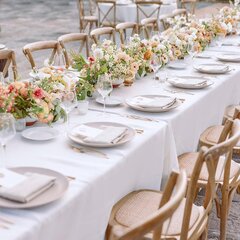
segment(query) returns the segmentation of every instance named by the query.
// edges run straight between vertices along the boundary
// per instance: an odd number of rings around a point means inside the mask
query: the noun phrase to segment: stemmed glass
[[[8,142],[14,137],[16,133],[15,126],[15,120],[13,116],[9,113],[0,113],[0,141],[3,151],[4,156],[3,159],[4,159],[1,165],[4,167],[5,167],[6,150],[6,146],[7,142]]]
[[[154,82],[157,83],[158,83],[156,76],[156,74],[162,65],[162,63],[159,56],[155,54],[152,54],[150,61],[150,65],[154,73]]]
[[[61,105],[64,110],[65,110],[66,114],[66,132],[68,131],[69,127],[69,114],[77,105],[77,97],[75,89],[75,86],[73,85],[74,86],[70,86],[63,91],[61,101]]]
[[[222,42],[225,36],[224,34],[219,34],[217,37],[216,41],[216,45],[219,47],[223,46],[222,45]]]
[[[113,88],[112,81],[109,75],[107,74],[105,74],[98,77],[97,87],[97,91],[99,92],[103,99],[104,104],[103,115],[105,115],[105,109],[106,101],[106,97],[112,92]]]
[[[193,59],[196,53],[195,44],[194,42],[190,42],[192,43],[188,43],[187,46],[187,52],[189,55],[190,56],[189,61],[191,62]]]

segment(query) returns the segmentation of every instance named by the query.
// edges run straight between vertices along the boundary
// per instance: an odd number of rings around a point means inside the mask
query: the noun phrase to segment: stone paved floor
[[[0,24],[1,28],[0,37],[0,42],[15,50],[17,54],[17,61],[20,74],[23,78],[28,76],[29,65],[24,56],[21,49],[25,44],[36,41],[54,39],[63,34],[71,32],[78,32],[78,14],[76,2],[75,0],[0,0]],[[228,223],[228,235],[227,239],[232,240],[236,240],[240,239],[240,206],[239,202],[233,202]],[[224,4],[213,4],[205,2],[202,2],[198,4],[196,15],[202,17],[216,13]],[[210,224],[209,228],[210,232],[219,230],[219,223],[214,210],[210,220]],[[211,232],[209,235],[209,239],[219,239],[211,237]],[[240,201],[239,196],[235,199]]]

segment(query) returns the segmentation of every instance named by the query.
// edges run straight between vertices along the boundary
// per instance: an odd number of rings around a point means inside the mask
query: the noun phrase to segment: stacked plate
[[[135,130],[132,128],[126,125],[121,124],[112,122],[91,122],[87,123],[83,123],[85,124],[78,125],[71,129],[71,130],[68,136],[73,141],[84,146],[99,147],[112,147],[124,144],[130,141],[134,138],[135,134]]]
[[[206,64],[200,64],[196,66],[193,67],[198,71],[202,73],[215,74],[223,74],[228,72],[231,71],[230,67],[224,64],[210,63]]]
[[[187,68],[187,64],[186,63],[178,62],[172,62],[168,64],[167,67],[170,68],[178,70],[182,70]]]
[[[166,112],[178,107],[181,103],[181,102],[179,99],[168,96],[162,95],[143,95],[139,96],[136,96],[132,98],[127,99],[126,102],[130,107],[136,110],[137,110],[145,112]]]
[[[205,88],[213,84],[213,81],[207,78],[200,77],[196,76],[178,76],[180,77],[176,77],[168,79],[168,83],[169,83],[175,87],[189,89],[198,89]]]
[[[229,54],[225,53],[227,54],[222,54],[217,56],[217,59],[221,61],[228,62],[240,62],[240,55],[238,54]]]

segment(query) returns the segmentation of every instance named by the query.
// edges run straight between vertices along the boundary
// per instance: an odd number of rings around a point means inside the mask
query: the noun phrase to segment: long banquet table
[[[177,88],[172,88],[167,82],[163,88],[188,92],[195,95],[191,95],[184,93],[179,93],[173,94],[165,91],[160,87],[154,86],[153,75],[149,74],[145,78],[135,81],[131,87],[117,88],[111,95],[126,99],[138,95],[157,94],[178,97],[185,100],[180,107],[165,113],[146,113],[137,111],[132,109],[125,104],[123,107],[108,109],[111,111],[122,112],[130,114],[139,114],[165,121],[168,123],[172,130],[174,135],[178,155],[188,151],[192,151],[196,150],[200,134],[209,126],[217,124],[221,124],[225,108],[229,105],[234,104],[239,104],[240,100],[240,67],[239,63],[225,63],[231,67],[232,71],[226,74],[219,75],[198,73],[193,66],[202,63],[217,63],[216,56],[222,52],[227,53],[240,52],[240,47],[227,46],[223,46],[220,48],[210,47],[204,52],[213,57],[210,59],[194,58],[193,62],[184,60],[180,60],[180,62],[186,62],[189,66],[183,70],[175,70],[167,68],[163,70],[167,72],[167,77],[176,76],[201,76],[210,77],[214,84],[205,89],[193,90],[194,89],[189,90]],[[240,36],[235,36],[233,37],[228,37],[227,40],[240,41]],[[102,107],[96,103],[92,101],[92,107],[98,109]]]
[[[174,167],[177,169],[177,161],[175,149],[175,144],[170,130],[165,122],[154,122],[149,125],[149,123],[141,120],[133,120],[115,116],[108,116],[108,121],[112,121],[126,124],[132,127],[145,130],[142,134],[136,134],[135,138],[129,143],[112,149],[100,149],[107,155],[108,159],[90,154],[82,154],[71,149],[69,142],[64,132],[64,124],[57,124],[53,126],[61,132],[61,136],[55,140],[42,143],[24,140],[18,132],[14,140],[9,143],[7,150],[7,162],[8,166],[31,166],[47,168],[58,171],[67,176],[73,177],[77,179],[69,181],[70,186],[64,197],[56,202],[45,206],[27,210],[20,210],[0,209],[0,224],[2,216],[15,223],[7,229],[0,228],[0,240],[76,240],[83,239],[96,240],[103,239],[109,216],[112,206],[122,197],[129,192],[138,189],[147,188],[159,190],[162,178],[168,175]],[[71,114],[70,122],[72,126],[83,122],[107,120],[101,118],[98,113],[90,112],[85,116],[78,115],[77,110]]]
[[[15,223],[8,229],[0,229],[0,239],[9,240],[66,240],[85,239],[98,240],[103,238],[109,215],[113,204],[130,191],[141,188],[160,189],[161,180],[174,168],[178,168],[176,153],[180,154],[186,151],[196,150],[198,139],[201,132],[210,125],[221,123],[223,113],[226,105],[239,103],[240,81],[240,64],[229,64],[233,71],[222,75],[212,75],[214,84],[206,89],[196,90],[185,90],[195,94],[191,95],[179,93],[173,95],[185,99],[182,105],[176,109],[165,113],[146,113],[134,111],[125,105],[107,110],[122,113],[132,113],[157,119],[160,122],[147,122],[140,120],[133,120],[112,114],[108,116],[109,121],[114,121],[127,124],[135,128],[144,129],[144,134],[137,134],[133,141],[125,145],[112,149],[100,149],[109,156],[109,160],[95,156],[75,152],[69,147],[69,143],[63,132],[63,124],[53,125],[62,132],[62,136],[53,141],[39,144],[25,140],[18,133],[14,140],[9,143],[7,154],[9,166],[36,166],[50,168],[77,179],[70,181],[70,188],[62,199],[46,206],[28,210],[18,210],[0,209],[0,216],[11,220]],[[171,95],[153,86],[152,74],[144,78],[136,81],[132,87],[122,87],[115,89],[112,95],[121,97],[125,99],[129,97],[141,94],[160,94]],[[228,46],[219,48],[213,47],[207,48],[207,53],[212,55],[213,59],[195,59],[193,64],[213,62],[217,60],[213,58],[220,52],[240,52],[240,48]],[[72,126],[83,122],[101,120],[98,112],[88,111],[87,116],[80,116],[72,112],[71,121]],[[196,73],[190,63],[187,70],[176,71],[168,69],[168,75],[187,75],[191,74],[209,76],[209,75]],[[92,102],[90,106],[101,110],[102,106]],[[233,40],[239,41],[239,36],[234,36]],[[165,87],[170,88],[166,83]]]

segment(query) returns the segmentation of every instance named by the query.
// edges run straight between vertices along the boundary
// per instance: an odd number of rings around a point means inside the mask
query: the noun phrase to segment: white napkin
[[[180,78],[174,78],[169,80],[178,84],[182,84],[192,86],[201,85],[205,85],[207,82],[207,80],[198,78],[186,78],[188,79]]]
[[[30,201],[48,189],[53,185],[55,181],[55,177],[53,177],[36,173],[27,173],[24,175],[28,177],[27,178],[18,184],[12,187],[8,188],[4,187],[0,187],[0,197],[8,199],[14,201],[24,203],[26,203]]]
[[[227,54],[225,55],[221,55],[218,57],[221,61],[222,58],[222,60],[226,60],[231,61],[231,60],[234,61],[240,61],[240,55],[231,54]]]
[[[174,104],[177,98],[165,97],[148,98],[146,97],[139,96],[132,99],[131,98],[131,103],[138,106],[145,108],[163,108],[161,109],[167,108]]]
[[[74,130],[74,135],[79,137],[85,142],[91,143],[110,144],[114,144],[118,142],[125,136],[128,129],[124,127],[106,126],[102,129],[91,127],[84,125],[82,125],[80,126]]]
[[[202,65],[198,66],[198,69],[203,71],[215,73],[222,72],[224,72],[228,70],[228,66],[220,65]]]

